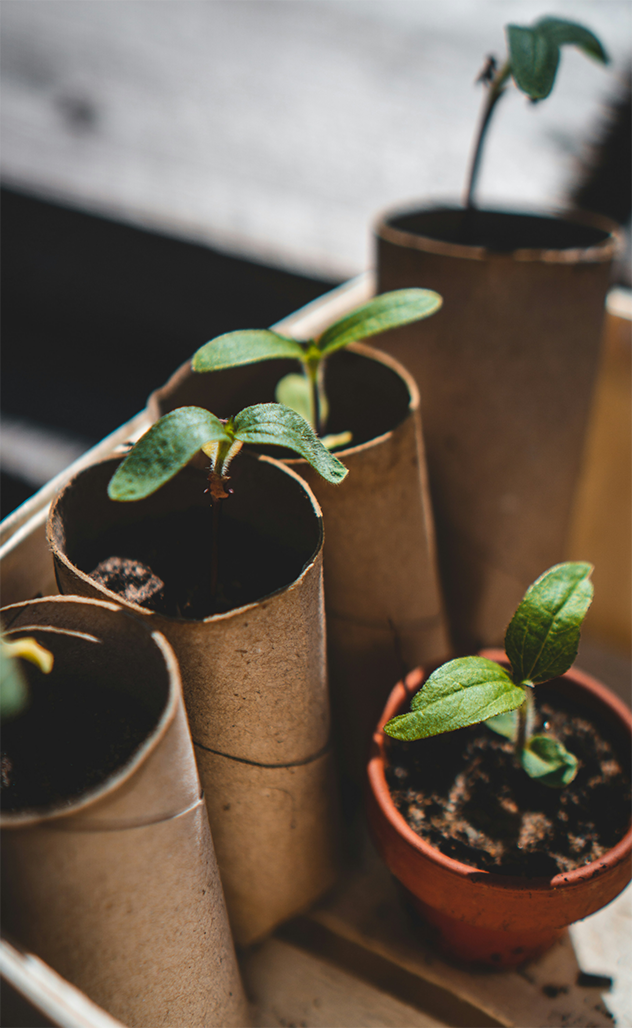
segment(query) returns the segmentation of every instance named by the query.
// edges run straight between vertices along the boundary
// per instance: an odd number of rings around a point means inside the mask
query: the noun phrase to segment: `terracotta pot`
[[[163,514],[207,506],[204,472],[190,465],[152,496],[133,504],[109,501],[105,490],[119,460],[104,461],[79,473],[60,494],[51,508],[48,530],[60,591],[115,600],[165,633],[181,665],[184,696],[235,941],[244,946],[269,932],[276,924],[308,906],[335,881],[337,870],[336,810],[330,741],[330,719],[326,676],[322,571],[322,515],[312,495],[299,476],[271,459],[243,454],[231,466],[232,495],[222,511],[222,529],[247,524],[261,533],[261,545],[269,549],[282,545],[287,558],[284,569],[257,598],[238,608],[200,620],[165,616],[124,600],[91,578],[89,573],[107,553],[102,550],[107,533],[125,526],[144,525]]]
[[[378,344],[408,367],[422,392],[424,434],[442,577],[450,622],[459,651],[468,652],[500,642],[509,619],[530,582],[546,567],[565,559],[565,545],[599,355],[599,343],[611,263],[620,241],[613,223],[590,215],[551,217],[475,210],[463,231],[463,209],[429,207],[413,211],[388,212],[376,224],[379,292],[417,285],[437,290],[445,299],[441,311],[430,319],[382,335]]]
[[[327,432],[353,431],[353,445],[336,452],[349,469],[349,476],[339,488],[324,481],[305,460],[289,457],[283,460],[307,481],[323,510],[326,534],[324,569],[330,687],[340,749],[348,772],[361,785],[372,730],[394,680],[410,667],[444,658],[449,648],[436,567],[434,534],[427,490],[418,390],[409,373],[393,359],[359,343],[333,355],[327,365],[327,390],[331,409]],[[271,361],[209,374],[194,374],[187,361],[165,386],[150,396],[147,409],[154,420],[176,407],[192,404],[204,407],[223,417],[253,403],[273,401],[275,384],[290,370],[296,371],[296,361]]]
[[[76,597],[52,597],[16,604],[2,610],[2,622],[10,638],[31,634],[55,655],[51,675],[30,671],[31,709],[47,701],[54,689],[100,685],[124,696],[125,707],[140,703],[150,725],[139,746],[99,783],[42,808],[2,810],[3,927],[101,1006],[128,1026],[241,1026],[248,1023],[248,1011],[240,980],[181,693],[180,678],[175,655],[162,635],[115,605]],[[122,733],[126,726],[113,724],[111,742],[116,743],[115,729]],[[80,736],[83,724],[77,715],[75,729]],[[23,765],[15,774],[29,773]]]
[[[573,871],[548,878],[511,877],[478,870],[446,856],[415,833],[393,804],[385,775],[387,752],[383,725],[396,714],[405,712],[410,699],[425,679],[422,669],[415,670],[392,691],[375,734],[368,772],[368,814],[370,829],[379,852],[393,874],[407,890],[416,909],[437,929],[442,948],[460,959],[502,968],[516,966],[548,949],[560,935],[564,927],[599,910],[618,895],[631,878],[632,828],[603,858]],[[610,728],[625,767],[629,766],[632,716],[628,708],[601,683],[575,668],[545,687],[573,697]],[[490,660],[506,661],[503,651],[483,651]]]

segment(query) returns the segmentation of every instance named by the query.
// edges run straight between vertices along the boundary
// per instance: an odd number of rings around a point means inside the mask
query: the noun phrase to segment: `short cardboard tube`
[[[260,547],[283,554],[263,592],[238,608],[197,620],[157,613],[118,598],[90,577],[91,570],[105,554],[104,541],[129,524],[135,530],[173,511],[207,506],[204,472],[192,465],[147,500],[125,504],[108,500],[106,488],[117,462],[112,460],[85,470],[66,487],[50,510],[49,533],[60,590],[116,599],[163,632],[173,647],[181,667],[184,695],[236,943],[246,945],[310,903],[333,883],[336,871],[337,807],[331,772],[330,719],[326,671],[322,566],[322,517],[314,497],[299,476],[270,458],[240,454],[231,467],[232,496],[226,501],[222,518],[256,531]],[[306,819],[299,834],[283,812],[270,806],[268,818],[251,819],[248,812],[257,802],[259,786],[242,771],[245,766],[306,768],[317,754],[324,754],[309,770],[292,772],[285,787],[297,802],[322,813],[322,817]],[[260,873],[274,876],[276,889],[260,890],[256,867],[244,879],[234,853],[266,854],[267,870],[261,858]],[[224,758],[220,776],[205,753]],[[234,810],[229,822],[220,816],[226,803]],[[235,789],[246,790],[239,803],[235,802]],[[309,866],[309,880],[302,872]]]
[[[132,753],[122,752],[105,775],[90,767],[88,786],[41,805],[2,809],[4,925],[7,930],[97,1003],[131,1028],[178,1028],[182,1025],[238,1028],[249,1022],[182,698],[178,666],[169,644],[158,632],[112,603],[70,596],[39,599],[3,608],[2,619],[10,638],[29,634],[55,654],[52,674],[29,673],[31,701],[23,717],[37,718],[40,706],[76,687],[90,692],[94,699],[94,719],[81,721],[76,710],[67,710],[73,733],[89,738],[102,731],[100,717],[120,701],[122,712],[118,731],[124,741],[134,709],[142,708],[147,725]],[[109,721],[111,745],[122,745]]]

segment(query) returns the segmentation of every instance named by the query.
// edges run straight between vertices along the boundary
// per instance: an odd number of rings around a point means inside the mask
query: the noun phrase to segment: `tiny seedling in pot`
[[[20,638],[12,641],[3,636],[0,639],[0,719],[7,720],[16,716],[28,705],[28,687],[19,663],[20,659],[27,660],[37,666],[41,672],[47,674],[52,670],[54,658],[52,654],[31,637]]]
[[[573,45],[592,58],[604,64],[609,63],[609,58],[600,42],[592,32],[578,23],[555,17],[543,17],[530,26],[507,25],[505,29],[507,37],[508,55],[500,67],[494,57],[490,56],[478,80],[488,87],[470,167],[466,196],[466,208],[474,207],[474,194],[481,161],[483,146],[492,114],[500,97],[504,94],[511,77],[519,90],[526,94],[533,103],[539,102],[551,93],[555,80],[560,57],[560,46]]]
[[[533,690],[535,686],[564,674],[571,666],[577,654],[581,625],[592,599],[593,588],[589,578],[593,567],[588,563],[568,562],[550,568],[529,587],[506,631],[505,648],[511,667],[509,672],[497,663],[480,656],[457,658],[436,669],[412,699],[410,712],[396,716],[386,723],[383,730],[391,737],[410,742],[484,722],[488,727],[512,741],[516,758],[529,776],[550,787],[562,787],[570,783],[577,773],[578,760],[551,734],[533,734],[534,714]]]
[[[163,416],[135,445],[118,468],[109,483],[108,492],[110,499],[120,501],[136,501],[151,495],[172,478],[201,450],[211,460],[207,478],[212,514],[212,540],[210,582],[211,601],[215,599],[218,583],[220,514],[223,502],[230,494],[228,470],[231,462],[245,443],[272,445],[290,448],[304,458],[329,482],[337,484],[345,478],[347,471],[343,464],[326,449],[303,418],[287,406],[269,403],[247,407],[234,417],[220,419],[205,409],[193,406],[179,408]]]
[[[193,372],[211,372],[272,359],[289,358],[298,360],[303,371],[286,375],[277,385],[275,394],[278,401],[302,415],[321,437],[326,429],[329,407],[325,387],[325,367],[328,356],[352,343],[366,339],[393,328],[420,320],[432,314],[440,308],[443,299],[433,290],[410,288],[383,294],[356,309],[329,327],[316,338],[300,342],[271,330],[245,330],[228,333],[211,340],[198,350],[192,360]],[[322,443],[329,449],[346,445],[352,440],[351,433],[345,432],[323,437]]]

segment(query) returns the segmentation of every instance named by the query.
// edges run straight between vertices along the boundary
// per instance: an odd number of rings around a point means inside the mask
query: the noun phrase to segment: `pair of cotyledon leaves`
[[[439,309],[443,299],[433,290],[413,288],[393,291],[379,296],[333,324],[317,338],[301,343],[271,330],[248,330],[231,332],[210,341],[198,350],[191,361],[195,372],[210,372],[271,359],[288,358],[299,360],[303,368],[303,374],[290,374],[281,379],[276,388],[276,399],[281,403],[292,408],[313,425],[316,421],[312,381],[318,381],[318,367],[324,359],[353,342],[363,340],[392,328],[411,323],[429,316]],[[326,424],[328,410],[327,398],[321,382],[318,388],[319,420]],[[325,445],[342,444],[350,440],[350,435],[345,432],[344,437],[326,438]]]
[[[581,623],[592,600],[593,588],[589,578],[593,566],[580,562],[569,562],[551,567],[531,585],[508,626],[505,638],[505,648],[511,667],[511,673],[495,662],[482,657],[457,658],[437,669],[412,699],[410,713],[396,716],[387,723],[384,730],[389,736],[408,741],[421,739],[486,721],[495,730],[516,742],[518,731],[517,708],[527,701],[528,690],[535,685],[557,677],[567,671],[577,655]],[[529,735],[520,758],[527,773],[553,787],[568,784],[577,773],[577,760],[558,740],[546,735]]]
[[[609,58],[600,42],[592,32],[580,24],[554,17],[544,17],[528,28],[511,24],[506,26],[509,54],[508,71],[513,77],[518,87],[534,101],[546,98],[553,88],[560,57],[560,46],[565,45],[574,45],[589,56],[605,64],[609,63]]]
[[[52,670],[54,659],[52,654],[31,637],[24,637],[10,640],[2,636],[0,640],[0,716],[3,721],[19,714],[28,703],[28,686],[19,663],[19,659],[24,659],[34,664],[44,673],[48,673]]]
[[[205,409],[193,406],[179,408],[162,417],[137,443],[110,480],[107,493],[111,499],[122,501],[140,500],[150,495],[172,478],[201,450],[209,457],[214,470],[225,476],[230,460],[243,444],[276,445],[290,448],[309,461],[325,479],[335,484],[343,480],[348,471],[339,460],[327,451],[305,420],[294,411],[282,405],[269,403],[256,405],[244,409],[233,419],[221,420]]]
[[[117,470],[108,487],[109,498],[121,501],[139,500],[154,492],[168,481],[201,450],[206,453],[216,471],[225,475],[230,460],[243,444],[274,445],[291,449],[305,459],[330,483],[339,483],[348,474],[344,465],[325,448],[303,416],[287,405],[267,403],[250,406],[225,422],[203,408],[191,406],[177,409],[162,417],[138,442]],[[442,298],[431,290],[405,289],[382,295],[363,305],[328,328],[318,339],[302,344],[270,330],[248,330],[229,333],[212,340],[196,353],[192,364],[195,371],[213,371],[280,357],[289,357],[314,363],[353,342],[426,317],[441,306]]]

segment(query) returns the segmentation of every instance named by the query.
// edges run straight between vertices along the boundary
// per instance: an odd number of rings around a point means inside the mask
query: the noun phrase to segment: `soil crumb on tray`
[[[539,783],[515,765],[512,744],[482,724],[411,743],[389,739],[387,781],[395,806],[418,835],[449,857],[482,870],[501,874],[551,877],[597,860],[623,837],[630,822],[630,777],[602,729],[590,722],[580,708],[565,698],[537,700],[538,717],[537,732],[550,731],[580,760],[578,774],[571,784],[559,790]]]
[[[23,713],[2,726],[2,773],[1,806],[4,813],[72,802],[80,794],[97,786],[126,763],[154,727],[157,718],[136,699],[113,689],[97,687],[89,679],[66,683],[57,681],[52,688],[45,682],[32,692],[31,703]]]

